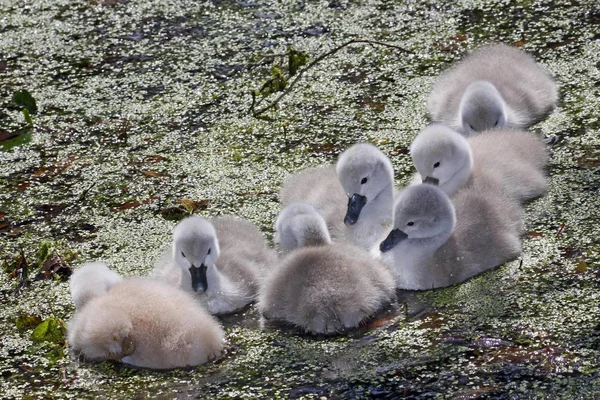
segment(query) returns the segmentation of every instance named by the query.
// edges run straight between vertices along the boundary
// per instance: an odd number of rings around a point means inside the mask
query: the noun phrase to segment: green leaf
[[[267,96],[273,93],[279,92],[284,90],[287,85],[287,80],[284,75],[280,68],[276,66],[272,66],[271,71],[271,77],[263,86],[260,90],[260,92],[263,96]]]
[[[296,74],[300,67],[304,66],[308,63],[309,57],[307,53],[301,52],[296,50],[292,47],[289,48],[288,63],[288,68],[290,77]]]
[[[42,242],[42,243],[36,254],[36,260],[39,268],[41,268],[48,257],[51,254],[52,246],[50,243],[46,242]]]
[[[21,129],[22,133],[20,133],[16,136],[10,139],[0,142],[0,148],[5,151],[7,151],[13,148],[27,143],[31,141],[32,137],[32,131],[31,127],[27,127],[26,129],[22,130]]]
[[[37,114],[38,109],[35,100],[31,94],[26,90],[18,91],[13,94],[12,101],[19,106],[24,107],[29,113],[34,115]]]
[[[27,108],[23,108],[23,114],[25,119],[29,126],[33,126],[33,122],[31,117],[29,113]]]
[[[65,357],[64,350],[65,349],[61,346],[55,346],[47,352],[44,356],[50,361],[51,365],[55,365],[57,361]]]
[[[34,342],[45,342],[60,343],[64,342],[65,338],[66,331],[66,327],[65,323],[61,320],[57,318],[48,318],[41,323],[36,327],[32,333],[31,338]]]

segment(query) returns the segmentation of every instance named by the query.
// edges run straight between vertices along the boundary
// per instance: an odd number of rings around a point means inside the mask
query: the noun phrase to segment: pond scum
[[[600,396],[600,266],[600,7],[596,1],[413,2],[365,0],[288,1],[228,0],[197,1],[86,0],[28,1],[4,0],[0,6],[0,155],[0,290],[0,398],[170,398],[191,396],[201,398],[596,398]],[[89,260],[104,260],[122,275],[146,274],[168,244],[173,224],[191,212],[206,216],[232,213],[256,222],[271,238],[273,221],[279,210],[277,192],[285,173],[333,161],[346,146],[363,140],[376,144],[393,160],[398,186],[408,182],[412,170],[407,147],[426,122],[425,98],[436,75],[467,50],[492,41],[511,43],[530,52],[557,78],[561,93],[560,107],[544,122],[533,127],[559,139],[551,148],[550,193],[528,205],[523,255],[516,260],[456,287],[420,293],[400,293],[400,309],[349,335],[325,340],[276,329],[260,330],[254,308],[221,319],[227,331],[227,352],[217,362],[191,369],[160,372],[132,369],[115,363],[85,364],[69,353],[64,341],[64,324],[74,312],[66,282],[71,269]],[[398,45],[412,52],[368,44],[355,44],[327,57],[306,72],[276,106],[257,116],[251,114],[252,101],[271,102],[307,62],[351,39],[370,39]]]

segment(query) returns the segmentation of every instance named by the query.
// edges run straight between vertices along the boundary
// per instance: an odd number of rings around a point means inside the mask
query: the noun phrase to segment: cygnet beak
[[[391,231],[383,242],[381,242],[379,248],[382,253],[390,250],[402,241],[408,238],[408,235],[404,232],[397,228]]]
[[[367,197],[359,194],[353,194],[349,199],[348,203],[347,212],[343,222],[347,225],[354,225],[358,220],[361,211],[367,202]]]
[[[439,186],[439,179],[432,177],[428,176],[421,182],[425,184],[430,184],[435,186]]]
[[[202,263],[200,267],[195,267],[193,264],[189,269],[192,280],[192,289],[197,292],[204,292],[208,289],[207,274],[207,267]]]

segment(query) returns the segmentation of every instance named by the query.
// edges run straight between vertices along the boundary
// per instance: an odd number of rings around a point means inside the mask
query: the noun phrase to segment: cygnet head
[[[393,180],[394,176],[392,164],[388,158],[375,146],[368,144],[357,144],[344,151],[339,157],[336,168],[338,177],[341,184],[349,199],[347,212],[344,221],[348,225],[353,225],[358,221],[362,208],[371,202],[384,191],[388,190],[393,194]]]
[[[466,89],[462,97],[459,108],[459,114],[460,122],[464,132],[468,135],[496,127],[506,126],[507,121],[506,108],[506,104],[500,93],[493,84],[487,81],[477,81],[470,84]]]
[[[279,245],[283,251],[290,251],[296,248],[308,246],[317,246],[329,244],[332,242],[325,220],[314,207],[306,203],[292,203],[282,210],[275,223],[275,227],[276,235],[275,240]]]
[[[132,333],[132,321],[128,314],[123,310],[113,307],[107,307],[103,301],[90,303],[90,308],[84,308],[69,324],[69,333],[68,341],[75,350],[82,353],[87,360],[103,360],[107,359],[118,360],[134,353],[136,346]]]
[[[438,237],[446,241],[454,229],[456,222],[455,210],[448,196],[439,188],[429,183],[407,187],[400,192],[395,205],[394,218],[394,227],[387,237],[380,245],[380,252],[389,251],[405,239],[434,239]]]
[[[438,180],[441,187],[454,178],[458,178],[456,174],[464,168],[468,169],[466,179],[470,176],[472,165],[472,154],[470,146],[466,138],[445,125],[439,124],[433,124],[426,127],[415,139],[412,143],[410,148],[410,152],[414,165],[424,181],[428,177],[434,178]]]
[[[190,274],[192,282],[192,289],[197,292],[205,292],[208,288],[207,273],[207,269],[215,265],[220,253],[220,251],[215,229],[210,222],[198,216],[191,216],[181,221],[175,228],[173,232],[173,257],[177,264],[184,270],[183,274]]]
[[[86,264],[74,271],[70,279],[70,289],[72,298],[76,308],[80,308],[93,298],[101,296],[107,293],[111,287],[121,282],[123,278],[118,274],[110,269],[107,265],[101,262],[91,262]]]

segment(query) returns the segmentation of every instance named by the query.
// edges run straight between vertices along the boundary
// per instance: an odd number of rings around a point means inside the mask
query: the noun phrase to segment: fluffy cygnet
[[[275,251],[269,248],[259,229],[250,222],[232,217],[220,217],[209,221],[198,216],[191,216],[181,221],[174,229],[172,250],[166,252],[155,268],[154,275],[180,286],[185,290],[195,292],[206,305],[210,313],[215,314],[229,313],[241,308],[255,300],[259,287],[264,275],[278,259]]]
[[[423,184],[405,187],[398,195],[395,207],[394,227],[387,237],[380,245],[381,257],[383,261],[395,270],[397,288],[416,290],[424,290],[457,284],[490,268],[495,267],[519,255],[521,251],[520,235],[522,228],[521,210],[517,203],[488,188],[481,188],[476,185],[460,190],[454,197],[454,205],[442,189],[430,184]]]
[[[375,146],[368,144],[355,144],[341,154],[335,168],[327,167],[309,168],[288,177],[281,188],[280,197],[283,207],[295,202],[304,202],[313,205],[323,217],[334,240],[345,238],[368,250],[378,243],[381,238],[388,231],[392,221],[393,198],[395,190],[393,182],[394,177],[393,168],[389,159]]]
[[[541,139],[534,134],[522,131],[506,129],[493,129],[467,139],[452,129],[440,124],[432,124],[425,128],[415,139],[411,145],[411,156],[419,175],[419,182],[427,177],[436,178],[439,182],[439,187],[451,196],[462,187],[477,183],[495,185],[508,196],[522,202],[544,195],[547,190],[547,179],[544,171],[549,161],[549,156],[546,146]]]
[[[359,326],[361,322],[372,316],[386,304],[392,302],[395,296],[395,287],[393,275],[389,269],[379,261],[374,259],[365,251],[347,242],[331,243],[322,216],[308,204],[294,203],[285,208],[277,221],[277,234],[281,243],[285,243],[290,252],[267,278],[259,296],[258,308],[265,318],[284,321],[297,326],[308,332],[319,334],[331,334]],[[292,249],[296,246],[308,246]]]
[[[554,109],[558,100],[558,91],[556,83],[549,74],[536,63],[533,57],[518,48],[502,44],[492,44],[477,49],[439,76],[428,99],[428,107],[433,121],[443,123],[464,134],[468,135],[498,126],[517,127],[527,127],[540,120]]]
[[[68,342],[72,349],[89,360],[104,360],[111,359],[135,366],[154,369],[168,369],[202,364],[219,355],[223,347],[224,339],[224,332],[217,322],[208,314],[193,296],[171,285],[149,278],[125,278],[119,283],[113,285],[107,293],[89,299],[75,314],[68,325]]]
[[[78,309],[84,306],[90,299],[106,294],[112,286],[121,282],[123,278],[115,272],[109,269],[104,263],[98,262],[90,262],[74,271],[70,279],[70,291],[75,307]]]

